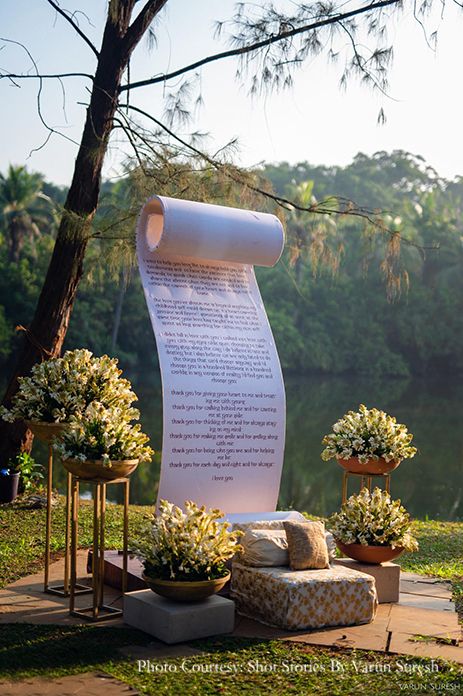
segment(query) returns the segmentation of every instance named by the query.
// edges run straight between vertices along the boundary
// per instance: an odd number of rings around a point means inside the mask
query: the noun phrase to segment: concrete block
[[[124,620],[126,624],[139,629],[166,643],[171,644],[232,632],[234,628],[235,607],[233,601],[220,596],[214,595],[200,602],[176,602],[160,596],[148,589],[124,594]]]
[[[372,576],[375,578],[376,589],[379,603],[391,603],[399,601],[400,575],[400,566],[392,562],[387,562],[377,565],[367,564],[361,563],[349,558],[342,558],[334,560],[334,564],[338,564]]]

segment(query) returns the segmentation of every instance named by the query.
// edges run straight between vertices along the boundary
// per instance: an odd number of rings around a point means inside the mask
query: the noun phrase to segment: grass
[[[349,696],[358,692],[373,696],[394,695],[409,690],[421,695],[442,691],[460,693],[463,688],[463,673],[461,669],[444,661],[385,655],[362,651],[347,651],[319,648],[281,641],[261,641],[253,639],[216,638],[192,642],[191,646],[199,649],[201,653],[186,657],[143,658],[141,663],[120,651],[129,646],[133,652],[141,647],[149,655],[149,636],[131,629],[113,629],[105,627],[77,626],[62,627],[11,624],[0,626],[0,679],[24,679],[38,676],[49,678],[90,671],[108,673],[147,695],[161,694],[190,696],[220,694],[224,696],[274,694]]]
[[[413,531],[418,539],[420,547],[416,553],[406,553],[397,560],[404,570],[421,574],[435,576],[448,580],[453,580],[463,577],[463,522],[449,522],[429,520],[425,521],[413,521]]]
[[[25,502],[20,501],[10,505],[0,505],[0,527],[2,531],[0,543],[0,588],[23,576],[39,571],[43,567],[46,509],[28,509]],[[52,523],[51,552],[56,558],[63,553],[65,546],[65,498],[59,497],[57,504],[53,506]],[[107,504],[106,512],[105,535],[107,548],[122,548],[122,505]],[[79,546],[90,548],[92,541],[93,505],[91,501],[82,500],[80,504],[79,519]],[[130,506],[129,515],[129,529],[134,541],[141,533],[154,509],[149,506]]]
[[[20,501],[10,505],[0,505],[0,528],[2,532],[0,543],[0,587],[40,569],[42,565],[44,543],[45,509],[27,509],[26,503]],[[453,581],[456,590],[463,590],[463,522],[423,521],[414,521],[413,530],[419,540],[420,550],[414,553],[404,553],[397,561],[405,571],[434,576]],[[108,504],[106,518],[106,548],[122,546],[122,505]],[[53,509],[53,523],[51,545],[52,553],[58,555],[64,551],[64,498],[60,497]],[[131,505],[129,512],[129,526],[132,542],[135,544],[153,511],[153,506],[139,506]],[[82,500],[80,506],[79,529],[79,545],[90,547],[92,540],[92,502]]]
[[[373,696],[391,695],[411,691],[415,694],[429,694],[438,692],[463,693],[463,673],[460,667],[445,662],[362,651],[346,651],[314,647],[281,641],[264,641],[227,638],[217,638],[189,643],[203,653],[187,658],[155,658],[155,648],[147,670],[140,671],[136,658],[131,659],[119,652],[124,646],[149,646],[150,637],[133,629],[86,626],[39,626],[23,624],[0,625],[0,679],[20,679],[34,676],[51,677],[97,670],[110,674],[145,694],[191,695],[280,694],[325,694],[345,696],[360,692]],[[42,568],[45,521],[45,509],[27,509],[22,501],[12,505],[0,506],[0,587]],[[398,560],[404,570],[436,576],[452,582],[456,598],[463,597],[463,523],[416,521],[414,527],[421,549],[415,554],[405,554]],[[107,547],[119,547],[122,541],[122,506],[109,504],[107,508],[106,531]],[[58,557],[64,550],[64,500],[60,498],[53,512],[52,552]],[[90,546],[92,534],[92,503],[82,500],[79,527],[80,546]],[[131,506],[129,523],[133,542],[137,540],[153,509],[147,506]]]

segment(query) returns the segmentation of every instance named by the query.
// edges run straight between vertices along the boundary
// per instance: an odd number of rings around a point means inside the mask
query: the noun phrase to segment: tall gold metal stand
[[[121,478],[111,481],[100,479],[85,480],[75,476],[71,476],[71,561],[70,584],[70,601],[69,610],[71,615],[86,619],[95,622],[114,618],[123,614],[121,609],[104,604],[104,570],[105,536],[106,486],[109,484],[120,483],[124,485],[123,541],[122,593],[126,592],[127,586],[128,552],[128,517],[129,495],[129,478]],[[78,491],[79,481],[94,485],[93,504],[93,535],[92,574],[93,602],[91,606],[81,609],[76,609],[75,605],[77,565],[78,531],[78,520],[77,516],[78,504]]]
[[[342,494],[342,501],[343,505],[347,500],[348,484],[348,476],[355,476],[360,477],[360,489],[366,487],[370,492],[372,485],[372,478],[383,478],[385,485],[384,487],[387,493],[390,493],[390,473],[380,474],[366,474],[343,471]]]
[[[70,476],[67,477],[66,504],[65,521],[65,546],[64,569],[64,580],[62,585],[50,586],[49,580],[50,551],[52,516],[52,488],[53,466],[53,447],[51,442],[48,442],[47,492],[46,525],[45,552],[44,591],[45,592],[62,596],[68,596],[69,592],[69,568],[70,564],[69,543],[70,521]]]
[[[67,475],[66,505],[65,512],[65,545],[64,568],[64,579],[62,584],[50,586],[49,581],[50,555],[52,524],[52,491],[53,469],[53,440],[61,434],[67,425],[60,423],[46,423],[31,421],[27,421],[27,425],[37,438],[48,445],[47,488],[46,521],[44,572],[44,592],[67,597],[70,592],[69,584],[70,558],[70,521],[71,515],[70,502],[71,474]],[[76,593],[83,594],[93,591],[88,586],[78,585],[75,589]]]

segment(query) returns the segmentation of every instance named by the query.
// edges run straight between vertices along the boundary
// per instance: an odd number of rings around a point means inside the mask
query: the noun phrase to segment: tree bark
[[[21,250],[23,246],[25,230],[19,213],[11,221],[8,231],[9,237],[8,262],[13,263],[18,263],[19,261]]]
[[[68,193],[54,248],[44,284],[38,302],[34,317],[25,335],[18,362],[9,382],[3,401],[8,408],[18,388],[18,377],[29,374],[35,362],[59,355],[65,338],[79,282],[82,276],[84,258],[89,238],[92,221],[96,211],[100,190],[101,173],[115,114],[122,77],[132,52],[155,15],[167,1],[154,0],[147,2],[131,26],[130,20],[136,0],[110,0],[107,18],[93,84],[92,92],[71,185]],[[22,450],[31,450],[32,436],[22,421],[12,424],[0,420],[0,464],[4,464]]]

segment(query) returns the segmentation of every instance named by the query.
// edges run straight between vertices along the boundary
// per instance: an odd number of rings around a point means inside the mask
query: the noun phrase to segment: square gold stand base
[[[116,618],[123,615],[122,609],[118,609],[107,605],[102,605],[97,608],[97,613],[95,613],[93,606],[71,611],[69,615],[76,617],[85,619],[94,622],[99,622]]]
[[[56,595],[64,597],[70,597],[70,589],[65,589],[65,586],[63,585],[47,586],[44,590],[44,592],[49,594]],[[85,585],[79,583],[75,585],[74,594],[78,595],[89,594],[93,591],[91,586]]]

